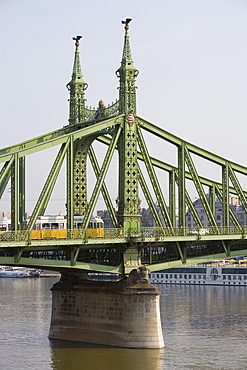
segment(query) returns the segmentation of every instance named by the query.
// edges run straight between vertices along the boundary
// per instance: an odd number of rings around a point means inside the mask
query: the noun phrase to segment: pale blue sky
[[[128,0],[124,1],[108,0],[103,1],[65,0],[0,0],[0,115],[1,125],[0,146],[5,147],[59,128],[67,124],[68,114],[68,93],[65,86],[70,79],[74,54],[74,44],[71,38],[78,34],[84,35],[81,44],[81,57],[84,79],[89,85],[87,92],[88,105],[96,106],[101,98],[108,104],[118,97],[116,71],[120,64],[124,34],[121,20],[129,17],[133,19],[130,25],[131,46],[135,65],[140,71],[137,81],[138,114],[142,117],[186,140],[236,162],[247,165],[246,146],[247,127],[247,0]],[[33,179],[28,188],[28,199],[34,199],[33,188],[38,189],[43,180],[37,180],[38,173],[42,172],[46,160],[36,159],[36,165],[32,164]],[[61,199],[60,203],[54,202],[50,211],[55,213],[60,211],[64,202],[58,192],[57,199]],[[160,149],[157,145],[150,146],[150,153],[159,156]],[[0,210],[7,210],[6,201],[0,204]],[[167,162],[173,161],[170,157]]]

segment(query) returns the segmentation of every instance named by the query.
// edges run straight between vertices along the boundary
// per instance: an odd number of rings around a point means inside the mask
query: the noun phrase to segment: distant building
[[[141,223],[141,227],[155,227],[155,223],[151,210],[148,208],[141,208],[140,211],[141,217],[140,221]],[[100,216],[104,221],[104,227],[107,228],[113,228],[113,225],[108,211],[106,210],[98,210],[97,212],[97,216]],[[160,214],[160,210],[161,209],[157,208],[158,213]]]
[[[7,217],[5,218],[10,219],[11,217],[11,212],[1,212],[0,210],[0,217]]]
[[[229,196],[229,205],[231,209],[235,215],[238,221],[241,225],[247,225],[247,215],[238,197]],[[210,224],[200,198],[197,199],[197,200],[193,202],[193,205],[197,212],[203,225],[206,227],[210,226]],[[223,226],[223,218],[222,205],[218,198],[216,198],[216,221],[218,226]],[[188,210],[186,214],[186,226],[189,227],[197,227],[197,225],[190,211]],[[231,221],[230,224],[232,225]]]

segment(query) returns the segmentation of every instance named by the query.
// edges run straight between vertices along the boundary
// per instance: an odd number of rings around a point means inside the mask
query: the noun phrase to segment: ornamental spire
[[[122,57],[121,64],[120,68],[116,72],[116,74],[120,79],[119,99],[120,105],[120,114],[131,114],[129,113],[136,114],[136,93],[135,80],[139,72],[134,66],[131,52],[129,36],[128,32],[129,28],[129,24],[132,19],[126,17],[126,20],[121,23],[125,25],[125,34],[123,52]]]
[[[69,100],[70,104],[69,125],[74,124],[85,121],[85,91],[89,85],[84,81],[81,68],[80,57],[79,45],[80,45],[79,41],[83,36],[77,36],[72,38],[72,39],[76,41],[75,44],[76,47],[72,75],[71,80],[66,86],[68,89],[70,94],[70,98]]]

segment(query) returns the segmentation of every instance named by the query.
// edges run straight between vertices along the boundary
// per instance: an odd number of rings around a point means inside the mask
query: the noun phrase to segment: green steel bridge
[[[230,195],[237,196],[247,213],[247,191],[243,188],[239,179],[247,177],[247,167],[232,162],[179,138],[137,115],[136,106],[136,79],[139,72],[134,65],[131,52],[129,36],[129,18],[124,22],[125,34],[121,64],[116,73],[119,80],[119,98],[114,104],[106,106],[102,100],[96,109],[86,107],[85,93],[88,86],[83,77],[80,60],[79,43],[81,36],[74,37],[75,43],[75,55],[71,80],[67,85],[70,96],[69,102],[70,106],[69,124],[60,129],[0,150],[0,162],[3,163],[0,174],[0,198],[11,181],[11,231],[0,233],[0,265],[23,266],[54,270],[75,274],[94,272],[116,273],[124,275],[141,265],[146,265],[152,272],[163,268],[239,256],[247,254],[247,227],[240,224],[229,203]],[[67,228],[66,237],[56,238],[33,239],[31,235],[37,219],[45,213],[62,167],[66,163],[66,189]],[[25,190],[26,186],[25,159],[30,155],[57,146],[57,155],[31,214],[29,223],[25,225]],[[105,229],[103,235],[97,237],[87,236],[86,231],[100,195],[102,195],[113,225],[112,229]],[[117,208],[114,208],[106,181],[107,174],[116,153],[118,157],[118,169],[116,177],[113,181],[118,184]],[[221,182],[200,176],[195,158],[201,158],[209,164],[218,168],[221,174]],[[140,220],[140,191],[143,194],[154,219],[156,228],[142,228]],[[192,202],[188,184],[192,184],[200,199],[210,226],[204,227],[201,218]],[[144,137],[146,133],[160,140],[160,158],[151,157]],[[176,158],[162,158],[162,144],[166,142],[173,146]],[[88,168],[89,164],[94,172],[96,180],[90,196],[88,194]],[[218,226],[216,216],[216,198],[222,203],[223,226]],[[93,146],[96,141],[105,148],[105,154],[101,165]],[[74,219],[76,215],[84,216],[82,228],[75,236],[74,229]],[[186,213],[189,210],[198,228],[192,229],[186,227]],[[168,179],[167,184],[159,180],[157,171],[163,171]]]

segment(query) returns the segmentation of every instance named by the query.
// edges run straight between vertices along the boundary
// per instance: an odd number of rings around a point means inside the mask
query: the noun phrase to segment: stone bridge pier
[[[117,282],[107,282],[91,281],[84,279],[69,278],[63,275],[60,281],[53,286],[52,291],[52,313],[49,338],[122,347],[137,348],[160,348],[164,347],[160,316],[160,293],[158,289],[148,281],[148,271],[145,267],[141,267],[135,270],[132,270],[128,278]]]

